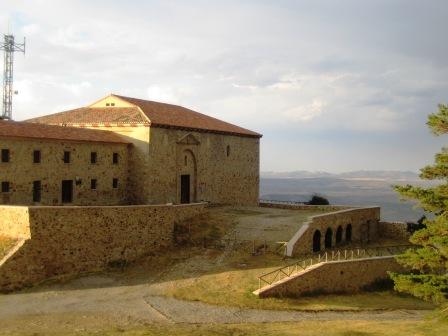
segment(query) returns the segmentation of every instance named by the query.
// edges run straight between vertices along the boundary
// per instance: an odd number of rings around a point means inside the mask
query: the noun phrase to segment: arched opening
[[[336,245],[340,245],[342,243],[343,231],[342,227],[340,225],[337,229],[336,236]]]
[[[227,145],[226,152],[227,157],[231,156],[230,155],[230,147],[231,146]]]
[[[346,239],[345,237],[346,242],[351,242],[352,240],[352,225],[350,224],[348,224],[346,228]]]
[[[313,252],[319,252],[321,249],[321,232],[318,230],[317,229],[314,233],[313,238]]]
[[[332,244],[333,232],[331,228],[328,228],[325,234],[325,248],[331,248],[332,246]]]

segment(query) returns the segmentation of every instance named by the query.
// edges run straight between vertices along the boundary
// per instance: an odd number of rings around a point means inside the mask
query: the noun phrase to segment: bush
[[[319,195],[313,195],[310,201],[306,202],[306,204],[311,205],[328,205],[330,204],[327,198],[324,197]]]

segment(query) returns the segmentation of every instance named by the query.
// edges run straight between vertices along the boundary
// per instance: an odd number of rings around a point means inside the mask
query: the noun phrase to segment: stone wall
[[[15,253],[0,266],[0,290],[10,290],[30,285],[51,277],[94,271],[103,269],[109,265],[132,261],[147,254],[154,253],[171,245],[175,221],[183,221],[204,211],[205,204],[189,204],[191,205],[127,206],[100,207],[96,206],[82,207],[0,207],[0,233],[9,236],[30,237]],[[21,232],[28,227],[28,233]]]
[[[26,239],[30,238],[29,214],[28,207],[20,206],[0,206],[0,235],[9,237],[13,238]]]
[[[294,203],[282,202],[278,202],[260,201],[259,205],[260,207],[273,208],[293,210],[304,210],[327,211],[336,211],[357,208],[352,206],[338,205],[311,205]]]
[[[408,224],[404,222],[379,222],[379,226],[378,228],[380,236],[384,238],[388,238],[396,240],[403,240],[408,241],[411,235],[411,234],[408,230]]]
[[[191,178],[190,189],[190,200],[195,201],[204,201],[221,204],[248,205],[258,205],[259,191],[259,139],[255,138],[202,132],[192,132],[180,130],[151,127],[151,135],[149,147],[147,202],[153,204],[172,202],[179,203],[181,190],[180,185],[181,174],[189,174]]]
[[[327,293],[352,293],[357,292],[381,279],[388,279],[387,271],[399,272],[403,271],[403,267],[397,263],[394,257],[376,257],[367,259],[339,261],[318,264],[298,274],[255,292],[261,297],[296,297],[305,295]]]
[[[1,139],[0,148],[10,150],[10,162],[0,162],[0,182],[10,182],[10,192],[0,192],[0,204],[31,205],[62,205],[61,186],[62,180],[73,180],[73,205],[114,205],[127,203],[128,157],[128,146],[124,144],[91,143],[63,141],[16,139]],[[41,201],[33,204],[33,181],[41,181]],[[41,150],[41,163],[33,163],[33,150]],[[70,152],[70,163],[63,163],[64,150]],[[92,164],[90,160],[91,152],[97,152],[97,163]],[[113,153],[118,153],[119,159],[118,164],[112,164]],[[97,179],[97,186],[96,190],[91,189],[91,179]],[[118,188],[113,188],[112,183],[113,178],[118,178]]]
[[[380,207],[370,207],[368,208],[360,208],[336,211],[331,213],[313,216],[308,223],[305,223],[288,243],[287,248],[287,256],[294,256],[312,253],[316,239],[319,244],[319,251],[326,249],[353,243],[358,244],[364,244],[378,239],[378,225],[380,218]],[[327,244],[331,246],[326,246],[326,237],[327,233],[330,238]]]

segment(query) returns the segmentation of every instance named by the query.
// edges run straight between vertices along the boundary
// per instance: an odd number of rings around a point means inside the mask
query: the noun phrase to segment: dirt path
[[[418,310],[394,311],[371,311],[349,312],[336,312],[332,311],[312,312],[284,311],[249,309],[242,309],[234,307],[224,307],[211,305],[199,302],[194,302],[179,300],[172,298],[157,296],[147,296],[145,301],[169,320],[176,323],[192,323],[196,324],[207,323],[255,323],[278,322],[303,321],[312,320],[328,321],[337,320],[376,320],[380,321],[393,320],[421,320],[429,312]]]
[[[121,328],[140,326],[153,323],[192,323],[196,324],[211,323],[246,323],[315,320],[329,321],[334,320],[420,320],[429,312],[424,310],[376,311],[346,312],[315,312],[281,311],[250,309],[243,309],[232,307],[215,306],[199,302],[184,301],[157,295],[158,290],[147,284],[128,286],[110,285],[107,278],[95,277],[82,279],[87,284],[102,284],[110,286],[102,288],[87,288],[76,290],[58,290],[4,295],[0,295],[0,323],[2,331],[15,330],[27,330],[40,331],[73,328],[79,328],[87,330],[116,327]]]

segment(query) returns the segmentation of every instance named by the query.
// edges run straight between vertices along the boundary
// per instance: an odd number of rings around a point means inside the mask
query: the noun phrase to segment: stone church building
[[[257,205],[259,195],[259,149],[261,135],[254,132],[179,106],[114,95],[110,95],[88,106],[32,119],[22,122],[0,121],[0,184],[0,204],[45,205],[100,205],[188,203],[203,201],[222,204]]]

